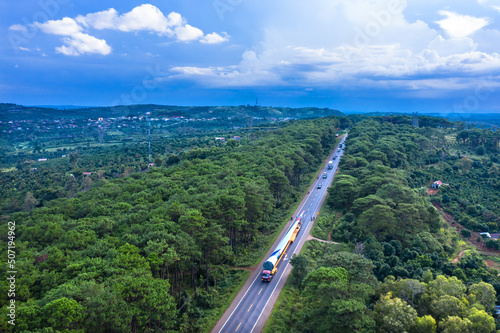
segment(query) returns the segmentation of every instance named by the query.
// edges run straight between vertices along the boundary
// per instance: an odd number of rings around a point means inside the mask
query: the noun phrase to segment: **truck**
[[[333,161],[329,161],[328,165],[327,169],[328,167],[328,171],[329,170],[333,169]]]
[[[268,259],[264,262],[261,277],[261,282],[270,282],[277,271],[277,267],[279,263],[285,254],[287,249],[291,243],[293,243],[296,238],[298,233],[302,227],[301,217],[298,217],[296,221],[294,222]],[[301,216],[305,212],[302,212]]]

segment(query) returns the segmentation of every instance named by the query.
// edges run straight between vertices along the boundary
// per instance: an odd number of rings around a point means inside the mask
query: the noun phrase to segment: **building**
[[[93,173],[91,172],[83,172],[83,175],[88,176],[89,176]]]
[[[443,183],[440,181],[436,181],[432,184],[431,188],[436,190],[440,188],[440,187]]]
[[[223,144],[226,140],[225,137],[216,137],[215,140],[218,141],[222,142]]]
[[[241,140],[241,136],[233,136],[233,139],[237,141],[240,141]]]
[[[36,161],[40,162],[47,161],[47,158],[41,158]]]

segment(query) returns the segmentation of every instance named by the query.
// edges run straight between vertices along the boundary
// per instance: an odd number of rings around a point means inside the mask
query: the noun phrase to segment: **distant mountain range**
[[[147,115],[150,117],[169,116],[182,116],[188,118],[249,117],[278,119],[289,118],[295,119],[324,117],[332,115],[339,116],[345,115],[339,111],[327,108],[301,108],[265,107],[245,105],[235,106],[216,106],[192,107],[178,106],[156,105],[151,104],[145,105],[138,105],[107,107],[77,107],[65,108],[65,106],[50,107],[30,106],[25,106],[14,104],[0,103],[0,121],[31,119],[36,120],[46,119],[79,118],[113,117]]]

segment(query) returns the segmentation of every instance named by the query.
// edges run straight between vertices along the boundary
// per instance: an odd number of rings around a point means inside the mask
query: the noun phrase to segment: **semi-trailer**
[[[327,169],[328,167],[328,171],[329,170],[333,169],[333,161],[329,161],[328,165]]]
[[[261,276],[261,281],[266,282],[270,282],[275,273],[276,273],[278,264],[285,254],[288,247],[295,239],[302,226],[301,217],[304,211],[296,220],[276,247],[273,252],[268,259],[264,262],[263,266],[263,270]]]

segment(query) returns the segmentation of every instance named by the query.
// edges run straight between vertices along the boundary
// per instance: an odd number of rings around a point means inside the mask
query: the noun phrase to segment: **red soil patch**
[[[439,190],[432,189],[428,188],[427,191],[427,193],[431,195],[435,195]]]
[[[471,236],[467,240],[475,246],[479,250],[485,253],[489,254],[498,255],[500,254],[500,250],[496,250],[492,249],[486,247],[482,238],[479,233],[471,230]],[[446,222],[459,233],[460,233],[462,229],[466,228],[460,224],[449,214],[443,211],[439,204],[433,203],[434,206],[439,212],[443,217]]]

